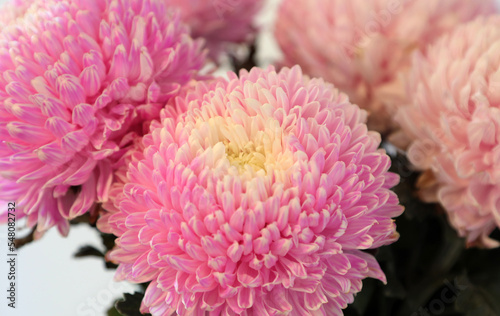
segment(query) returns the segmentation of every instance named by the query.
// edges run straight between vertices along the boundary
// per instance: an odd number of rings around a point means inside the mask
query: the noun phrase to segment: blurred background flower
[[[249,44],[254,40],[256,33],[255,19],[257,14],[264,4],[264,0],[166,0],[167,6],[179,8],[182,21],[188,25],[191,29],[191,34],[193,38],[204,38],[210,55],[215,61],[219,60],[220,55],[227,51],[231,45],[238,44]]]
[[[342,91],[348,94],[352,102],[369,111],[368,126],[383,133],[392,129],[392,118],[397,107],[407,102],[404,86],[401,76],[408,71],[411,53],[416,50],[426,50],[426,46],[442,35],[461,23],[468,21],[479,15],[487,15],[496,12],[494,0],[447,0],[433,1],[411,0],[376,0],[372,1],[358,0],[284,0],[281,5],[276,24],[275,34],[284,56],[283,63],[287,65],[300,64],[306,74],[323,78],[334,84]]]
[[[451,223],[466,240],[468,244],[489,247],[496,247],[500,245],[498,241],[489,238],[490,233],[500,225],[500,50],[500,18],[495,16],[491,18],[480,18],[463,26],[459,26],[428,49],[426,57],[419,55],[415,56],[410,76],[409,93],[410,105],[400,108],[397,118],[402,128],[413,141],[408,150],[408,156],[411,162],[421,170],[429,170],[421,176],[422,196],[428,202],[440,202],[448,213]]]

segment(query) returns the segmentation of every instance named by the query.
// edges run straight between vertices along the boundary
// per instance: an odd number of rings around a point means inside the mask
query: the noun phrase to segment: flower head
[[[264,2],[263,0],[165,0],[170,5],[179,8],[183,22],[187,24],[191,29],[191,35],[195,38],[204,38],[209,49],[209,54],[216,59],[229,43],[244,43],[252,39],[255,34],[254,19]]]
[[[275,34],[284,54],[286,65],[300,64],[309,75],[321,77],[331,82],[348,94],[351,101],[370,111],[369,126],[379,131],[387,131],[396,108],[405,102],[406,96],[401,76],[408,69],[411,52],[417,49],[423,49],[442,34],[452,29],[459,24],[470,20],[479,15],[490,14],[496,12],[494,0],[443,0],[437,1],[415,0],[398,1],[390,0],[319,0],[315,1],[303,0],[285,0],[282,4],[278,16]]]
[[[57,225],[62,234],[66,234],[69,228],[67,220],[84,213],[97,201],[105,201],[112,181],[112,163],[121,156],[136,135],[141,135],[148,120],[157,118],[164,103],[194,76],[203,63],[204,54],[198,41],[193,41],[177,16],[170,13],[162,0],[85,0],[63,1],[48,0],[34,2],[21,19],[5,27],[0,34],[0,194],[0,199],[14,201],[19,205],[20,216],[27,216],[28,227],[36,225],[40,232]]]
[[[409,93],[413,102],[409,105],[401,108],[397,115],[397,119],[405,132],[413,141],[408,151],[409,158],[414,165],[433,174],[433,181],[421,181],[434,186],[434,195],[426,194],[428,200],[440,202],[446,210],[452,225],[457,229],[461,236],[466,237],[468,244],[492,247],[500,245],[498,242],[488,237],[495,228],[500,226],[500,60],[498,52],[500,45],[500,17],[481,18],[459,27],[449,35],[445,36],[429,49],[427,57],[416,56],[410,75]]]
[[[366,113],[350,103],[346,96],[321,80],[303,76],[299,67],[286,68],[278,73],[271,67],[266,70],[256,68],[207,84],[200,82],[185,97],[170,101],[189,109],[180,115],[164,113],[163,118],[143,140],[144,151],[131,160],[122,191],[116,191],[115,202],[101,227],[118,236],[115,249],[107,256],[119,264],[117,278],[139,283],[150,281],[141,310],[156,315],[188,315],[210,313],[214,315],[264,315],[285,314],[298,316],[323,314],[339,315],[362,286],[362,278],[373,277],[385,281],[385,277],[374,257],[363,250],[392,243],[398,238],[392,218],[403,212],[397,197],[389,188],[398,182],[398,175],[387,172],[391,159],[379,148],[380,136],[375,132],[368,132],[365,123]]]

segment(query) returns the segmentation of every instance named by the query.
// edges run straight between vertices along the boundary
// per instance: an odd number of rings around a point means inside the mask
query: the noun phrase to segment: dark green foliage
[[[100,233],[100,235],[105,251],[103,252],[96,248],[92,246],[88,245],[83,246],[73,255],[78,258],[91,256],[100,257],[104,258],[106,253],[111,250],[114,246],[114,242],[116,238],[114,235],[108,234]],[[106,260],[104,262],[107,269],[116,269],[117,265]]]
[[[130,294],[126,293],[124,295],[124,299],[118,300],[115,304],[115,308],[119,315],[128,316],[137,316],[144,315],[140,313],[139,309],[144,295],[144,293],[135,292],[134,294]],[[145,314],[146,316],[150,314]]]
[[[88,246],[83,246],[73,255],[78,258],[90,256],[103,257],[104,257],[104,254],[99,250],[92,246],[86,245]]]
[[[107,316],[121,316],[121,314],[116,310],[115,306],[111,307],[107,312]]]
[[[389,246],[381,248],[376,256],[387,276],[388,284],[385,285],[378,281],[368,279],[364,281],[364,287],[355,300],[345,311],[345,316],[428,316],[432,315],[451,316],[500,316],[500,249],[466,249],[464,240],[458,237],[456,231],[450,227],[445,214],[439,205],[422,203],[416,196],[415,184],[418,174],[409,170],[405,157],[397,156],[393,158],[393,171],[402,175],[402,182],[394,189],[406,209],[404,214],[396,220],[401,237],[399,241]]]

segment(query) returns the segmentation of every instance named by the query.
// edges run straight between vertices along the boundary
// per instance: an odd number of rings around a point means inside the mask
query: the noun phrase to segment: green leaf
[[[485,288],[477,286],[472,285],[462,293],[458,297],[456,305],[458,311],[463,312],[465,316],[474,316],[478,315],[485,316],[496,316],[500,315],[500,305],[498,301],[498,296],[494,296]]]
[[[145,315],[140,312],[140,308],[142,300],[144,296],[144,293],[136,292],[134,294],[124,293],[124,299],[118,300],[115,304],[116,309],[121,315],[126,316],[138,316]],[[150,314],[145,314],[148,315]]]
[[[121,316],[123,315],[119,313],[114,306],[110,308],[107,312],[107,316]]]
[[[74,254],[74,257],[80,258],[83,257],[91,256],[100,257],[104,257],[104,254],[99,250],[92,246],[88,245],[86,246],[80,247],[78,251]]]
[[[102,233],[100,234],[102,242],[106,249],[106,252],[112,250],[115,245],[116,236],[109,234]]]

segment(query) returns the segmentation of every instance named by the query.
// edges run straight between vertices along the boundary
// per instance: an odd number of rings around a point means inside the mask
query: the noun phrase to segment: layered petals
[[[374,257],[363,250],[379,247],[393,242],[398,238],[392,218],[401,214],[402,208],[389,188],[397,183],[397,176],[388,172],[391,160],[380,148],[380,134],[366,131],[366,114],[330,85],[319,79],[310,79],[303,75],[299,67],[285,68],[278,73],[271,67],[265,70],[256,68],[207,83],[199,82],[187,93],[170,101],[168,109],[188,108],[178,115],[167,115],[143,138],[142,146],[130,162],[121,190],[112,191],[114,203],[100,220],[100,226],[119,237],[108,258],[119,264],[117,278],[138,282],[151,281],[142,304],[142,311],[158,315],[237,315],[339,315],[361,289],[363,278],[372,277],[385,282],[385,277]]]
[[[407,136],[412,142],[408,150],[408,155],[412,163],[420,169],[428,171],[424,175],[428,179],[421,181],[424,190],[432,184],[434,195],[426,194],[428,200],[442,203],[447,212],[451,223],[471,246],[495,247],[500,245],[498,241],[492,239],[488,236],[495,228],[500,227],[500,127],[499,87],[500,61],[497,53],[500,46],[500,19],[496,17],[478,19],[458,28],[449,35],[442,38],[429,50],[427,58],[421,55],[415,56],[412,71],[409,76],[409,91],[413,102],[401,108],[397,115],[397,119]]]
[[[91,210],[95,203],[107,201],[116,163],[137,136],[141,136],[152,119],[159,118],[160,109],[180,88],[191,80],[203,65],[204,55],[200,41],[191,40],[187,29],[163,1],[157,0],[96,0],[48,1],[26,1],[18,10],[17,19],[10,19],[0,33],[0,178],[0,199],[17,202],[21,216],[29,216],[28,226],[36,226],[40,232],[55,226],[67,234],[67,220]]]

